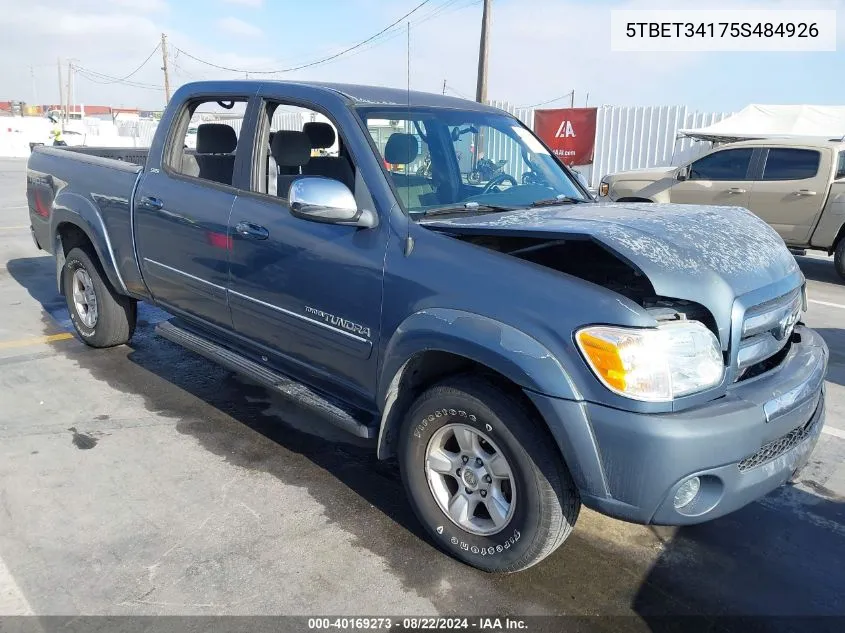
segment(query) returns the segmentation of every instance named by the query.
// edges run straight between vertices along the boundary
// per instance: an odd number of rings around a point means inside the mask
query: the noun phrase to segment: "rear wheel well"
[[[843,223],[838,232],[831,246],[828,250],[828,256],[834,253],[838,245],[845,237],[845,223]]]
[[[507,393],[524,404],[544,426],[543,419],[533,402],[525,394],[520,386],[505,376],[481,363],[460,355],[444,351],[430,350],[415,354],[400,370],[399,382],[395,389],[395,399],[385,420],[378,449],[378,457],[382,459],[395,456],[400,426],[405,415],[419,396],[430,387],[449,377],[464,374],[479,375],[502,391]],[[388,393],[388,402],[392,399]]]
[[[646,198],[638,197],[634,197],[628,196],[630,197],[623,197],[616,200],[616,202],[645,202],[650,203],[654,201]]]
[[[57,238],[60,239],[63,252],[62,254],[66,256],[73,248],[78,247],[83,248],[92,255],[97,256],[93,247],[93,243],[85,232],[78,226],[69,222],[64,222],[58,226],[56,233]]]
[[[93,260],[98,261],[97,254],[89,237],[80,227],[70,222],[63,222],[57,227],[55,239],[57,243],[54,253],[59,271],[64,264],[65,258],[72,249],[77,247],[81,248],[87,252]],[[63,275],[57,274],[59,293],[64,294]]]

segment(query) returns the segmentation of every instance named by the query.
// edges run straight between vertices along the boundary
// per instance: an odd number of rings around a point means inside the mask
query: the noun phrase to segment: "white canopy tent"
[[[796,137],[839,138],[845,136],[845,106],[781,105],[766,105],[752,104],[734,114],[711,125],[696,129],[679,130],[679,137],[686,136],[692,138],[720,143],[749,139],[780,137]]]

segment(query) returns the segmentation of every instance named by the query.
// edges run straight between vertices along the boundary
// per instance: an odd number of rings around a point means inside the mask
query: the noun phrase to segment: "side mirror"
[[[306,220],[317,222],[355,226],[362,228],[374,228],[378,223],[376,213],[367,209],[359,210],[353,194],[344,184],[336,180],[315,176],[305,176],[297,179],[291,184],[288,199],[291,212],[294,216]]]
[[[689,175],[689,166],[686,166],[679,169],[676,175],[676,179],[679,181],[684,181],[688,179]]]

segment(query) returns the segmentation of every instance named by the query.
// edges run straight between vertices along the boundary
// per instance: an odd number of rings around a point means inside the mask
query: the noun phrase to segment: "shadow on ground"
[[[841,501],[820,486],[815,496],[794,488],[783,488],[762,501],[722,519],[677,531],[631,527],[584,513],[581,527],[556,554],[532,569],[510,576],[487,575],[460,564],[437,552],[428,542],[409,507],[394,463],[376,461],[371,447],[342,434],[311,409],[242,380],[218,366],[153,335],[151,326],[142,319],[132,344],[108,350],[93,350],[77,344],[55,348],[118,391],[142,395],[149,411],[172,419],[177,431],[194,437],[206,450],[238,466],[271,474],[285,484],[303,487],[323,508],[327,518],[355,537],[357,545],[383,558],[389,571],[409,589],[431,600],[444,614],[553,614],[629,616],[621,619],[591,618],[580,623],[590,630],[644,629],[645,625],[661,629],[665,616],[708,616],[685,622],[732,631],[735,624],[709,616],[773,614],[845,616],[845,512]],[[45,331],[53,332],[63,319],[64,302],[57,294],[53,259],[41,257],[8,261],[7,270],[44,308]],[[608,530],[607,534],[583,527],[587,524]],[[749,630],[743,623],[734,630]]]
[[[815,257],[803,256],[796,256],[796,260],[805,277],[809,280],[839,285],[845,284],[845,281],[836,273],[832,259],[823,259]]]

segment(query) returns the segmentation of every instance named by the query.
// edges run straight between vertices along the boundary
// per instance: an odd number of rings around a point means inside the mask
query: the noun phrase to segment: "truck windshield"
[[[487,213],[552,203],[568,204],[592,201],[533,134],[515,119],[504,114],[411,106],[386,108],[366,107],[358,108],[405,210],[413,216],[449,213]]]

